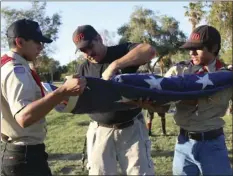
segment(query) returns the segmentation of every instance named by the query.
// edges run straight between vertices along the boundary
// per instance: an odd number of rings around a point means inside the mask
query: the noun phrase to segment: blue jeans
[[[230,164],[230,160],[228,157],[228,153],[227,148],[225,143],[225,139],[224,134],[212,140],[198,141],[191,139],[189,139],[183,135],[180,134],[178,137],[178,140],[176,144],[173,162],[173,175],[229,175],[233,174]]]

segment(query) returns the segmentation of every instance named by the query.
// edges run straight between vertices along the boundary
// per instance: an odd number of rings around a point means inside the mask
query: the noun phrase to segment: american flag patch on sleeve
[[[25,68],[22,66],[17,66],[15,67],[14,68],[14,72],[17,73],[25,73]]]

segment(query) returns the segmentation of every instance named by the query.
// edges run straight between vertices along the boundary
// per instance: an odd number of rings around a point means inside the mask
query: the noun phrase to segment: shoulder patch
[[[17,73],[25,73],[25,68],[22,66],[17,66],[15,67],[14,68],[14,72]]]

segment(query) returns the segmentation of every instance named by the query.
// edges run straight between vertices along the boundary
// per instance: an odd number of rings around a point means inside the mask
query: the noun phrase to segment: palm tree
[[[198,2],[194,3],[190,2],[188,7],[186,6],[183,7],[186,9],[185,16],[188,17],[189,17],[189,21],[191,22],[192,26],[192,32],[200,22],[204,16],[206,12],[203,9],[204,6],[203,6],[202,2]]]

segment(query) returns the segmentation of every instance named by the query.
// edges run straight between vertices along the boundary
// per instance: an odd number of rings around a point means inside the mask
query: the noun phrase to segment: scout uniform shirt
[[[182,101],[176,104],[176,109],[177,111],[174,116],[174,119],[177,125],[184,129],[188,131],[197,132],[202,132],[220,128],[224,126],[224,120],[220,117],[224,116],[229,106],[229,101],[232,96],[232,88],[228,88],[218,92],[213,95],[196,100],[192,101],[189,105],[187,101]],[[165,77],[180,75],[197,73],[199,71],[203,69],[202,66],[193,65],[191,62],[184,62],[172,67],[165,75]],[[212,63],[205,67],[206,72],[225,71],[216,67],[216,63],[220,61],[214,60]]]
[[[46,133],[46,123],[44,118],[37,122],[29,126],[30,127],[23,128],[18,124],[14,116],[27,105],[41,98],[43,94],[40,88],[37,84],[33,77],[29,66],[26,60],[16,53],[10,51],[6,54],[13,59],[1,66],[1,107],[2,111],[1,124],[1,133],[9,137],[8,141],[17,145],[34,145],[43,143]]]

